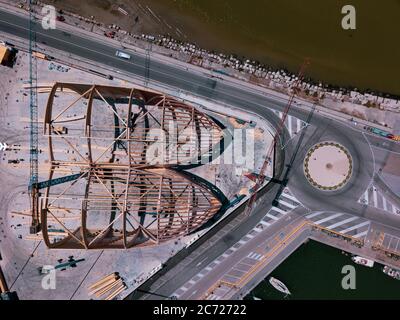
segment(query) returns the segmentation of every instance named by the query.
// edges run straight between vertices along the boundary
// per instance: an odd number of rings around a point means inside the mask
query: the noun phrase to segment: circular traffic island
[[[353,164],[352,157],[346,148],[335,142],[322,142],[315,145],[308,150],[304,162],[304,173],[309,183],[320,190],[329,191],[337,190],[343,187],[350,179],[352,174]]]

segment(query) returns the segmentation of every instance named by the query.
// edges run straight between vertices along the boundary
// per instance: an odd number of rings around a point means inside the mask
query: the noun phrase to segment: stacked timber
[[[121,293],[127,288],[125,283],[124,283],[122,278],[116,273],[113,273],[104,277],[88,287],[89,291],[89,296],[95,295],[98,298],[104,297],[104,300],[110,300],[114,299],[117,295]]]

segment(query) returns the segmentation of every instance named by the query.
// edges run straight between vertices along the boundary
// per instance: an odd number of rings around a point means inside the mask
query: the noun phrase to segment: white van
[[[122,52],[118,50],[117,50],[115,55],[120,58],[126,59],[129,60],[131,59],[131,56],[129,54]]]

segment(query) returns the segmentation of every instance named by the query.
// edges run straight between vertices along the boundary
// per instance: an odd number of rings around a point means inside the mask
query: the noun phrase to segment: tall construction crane
[[[39,195],[34,187],[38,182],[38,152],[39,154],[38,145],[38,110],[37,87],[37,58],[33,55],[36,50],[36,42],[35,19],[33,8],[33,0],[29,0],[29,34],[30,32],[29,41],[29,76],[30,98],[30,174],[29,191],[32,200],[31,204],[32,216],[32,220],[30,230],[30,234],[40,232],[40,226],[38,212],[38,199]]]
[[[285,125],[285,121],[289,112],[295,96],[297,92],[299,84],[300,84],[304,77],[304,74],[306,69],[310,63],[310,59],[305,59],[301,66],[300,70],[296,79],[292,87],[292,92],[284,109],[282,117],[278,125],[272,142],[267,152],[265,160],[257,177],[255,186],[253,188],[253,192],[246,206],[245,215],[249,216],[252,210],[255,200],[256,200],[258,191],[264,183],[266,176],[265,174],[269,163],[272,163],[272,159],[275,148],[278,141],[282,133],[283,129]],[[283,185],[288,181],[282,181]]]
[[[288,181],[289,174],[291,170],[298,153],[303,140],[305,136],[306,131],[310,124],[310,123],[315,111],[317,103],[315,102],[312,106],[311,111],[310,111],[306,120],[306,126],[302,131],[299,139],[289,162],[286,166],[286,171],[284,175],[282,180],[284,181]],[[286,185],[287,184],[281,184],[275,197],[275,198],[272,203],[273,206],[278,206],[278,200],[282,193]]]
[[[85,177],[85,174],[79,173],[40,182],[38,180],[38,156],[39,152],[38,133],[38,109],[37,86],[37,49],[36,32],[35,28],[36,20],[33,9],[34,0],[29,0],[29,30],[30,34],[29,39],[29,76],[30,98],[30,171],[29,192],[31,200],[31,215],[32,219],[30,229],[30,234],[36,234],[41,230],[39,206],[39,202],[40,190],[49,187],[76,180],[81,177]]]

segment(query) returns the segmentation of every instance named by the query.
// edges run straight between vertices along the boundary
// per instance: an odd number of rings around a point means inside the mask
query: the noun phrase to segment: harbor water
[[[274,300],[287,299],[291,300],[308,299],[346,299],[400,299],[400,280],[393,279],[382,272],[383,266],[375,262],[374,267],[370,268],[353,263],[350,254],[344,253],[338,249],[311,240],[304,244],[271,273],[268,277],[253,290],[245,299],[254,299],[254,297],[264,300]],[[346,265],[354,265],[356,272],[355,282],[357,288],[344,290],[341,285],[343,277],[348,273],[342,274],[342,268]],[[286,285],[292,294],[286,297],[283,294],[272,287],[268,280],[270,276],[277,278]]]

